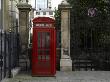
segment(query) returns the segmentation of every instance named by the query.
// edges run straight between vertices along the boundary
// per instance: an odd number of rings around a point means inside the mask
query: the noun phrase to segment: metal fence
[[[17,33],[11,32],[5,32],[2,30],[0,30],[0,82],[3,78],[8,77],[10,78],[11,76],[11,70],[16,67],[18,66],[18,61],[19,63],[18,58],[19,60],[19,54],[18,56],[19,52],[19,35]]]
[[[94,70],[98,71],[102,70],[100,71],[110,71],[110,28],[102,26],[100,26],[94,27],[96,26],[90,27],[86,27],[86,23],[85,25],[82,25],[78,27],[78,25],[76,28],[75,26],[72,34],[74,35],[71,37],[71,42],[74,42],[72,43],[71,44],[71,55],[73,62],[73,70],[79,70],[77,71],[83,70],[89,71],[88,70],[94,71]]]

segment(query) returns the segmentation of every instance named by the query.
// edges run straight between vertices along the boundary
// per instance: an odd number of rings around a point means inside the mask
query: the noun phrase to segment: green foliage
[[[55,20],[55,25],[57,33],[56,37],[57,39],[57,48],[61,48],[61,11],[56,9],[55,10],[55,16],[54,14]]]
[[[77,21],[80,20],[85,20],[83,22],[87,20],[91,21],[95,21],[94,22],[98,20],[99,21],[101,22],[100,18],[101,19],[108,20],[108,16],[110,15],[110,9],[109,5],[110,5],[109,1],[105,0],[69,0],[69,4],[70,3],[72,7],[71,14],[71,21],[73,19]],[[91,8],[96,8],[97,10],[96,11],[96,15],[92,18],[91,19],[88,15],[88,10]],[[105,22],[107,21],[102,21]],[[72,22],[74,22],[73,20]],[[74,19],[75,18],[77,19]]]
[[[55,13],[54,18],[55,16],[55,22],[56,20],[55,25],[56,29],[60,29],[61,25],[61,13],[59,9],[58,11],[55,7]]]
[[[71,5],[72,6],[71,13],[71,46],[74,47],[75,45],[78,46],[82,44],[83,43],[82,38],[86,38],[88,37],[93,38],[91,39],[95,41],[93,41],[95,46],[96,46],[97,42],[99,45],[103,43],[103,45],[108,44],[110,44],[109,40],[108,39],[109,36],[106,35],[108,35],[107,32],[108,34],[107,30],[109,30],[110,32],[110,8],[109,4],[110,6],[110,1],[108,0],[68,0],[68,1]],[[90,16],[89,9],[94,9],[95,13],[93,16]],[[102,40],[105,42],[103,42],[96,39],[102,39],[102,38],[106,40]],[[104,36],[108,36],[106,37],[102,37],[101,35],[103,34]],[[89,16],[88,14],[89,12]],[[94,33],[96,34],[93,34]],[[89,36],[86,36],[87,35]]]

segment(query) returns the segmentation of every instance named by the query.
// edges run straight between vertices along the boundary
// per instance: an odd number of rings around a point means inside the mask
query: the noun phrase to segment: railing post
[[[11,78],[11,49],[12,51],[11,46],[11,28],[9,31],[9,39],[8,43],[9,41],[8,45],[9,49],[8,47],[9,51],[9,55],[8,58],[9,56],[8,63],[9,61],[8,66],[8,70],[9,68],[8,73],[9,71],[8,77]]]
[[[0,80],[2,80],[2,71],[3,62],[2,58],[3,60],[2,51],[2,30],[0,30],[0,35],[1,39],[0,44]]]
[[[7,45],[6,40],[6,35],[7,35],[5,31],[4,33],[4,79],[6,76],[6,70],[7,72],[6,67],[6,49]]]
[[[17,66],[19,66],[19,55],[20,51],[19,50],[20,46],[19,41],[19,35],[18,32],[16,36],[18,37],[16,38],[17,44]]]

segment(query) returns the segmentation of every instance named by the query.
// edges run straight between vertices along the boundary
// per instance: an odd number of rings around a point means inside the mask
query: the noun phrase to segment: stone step
[[[27,71],[28,67],[29,69],[30,64],[30,60],[29,60],[28,56],[23,54],[24,55],[20,55],[19,58],[19,67],[21,67],[21,71]]]

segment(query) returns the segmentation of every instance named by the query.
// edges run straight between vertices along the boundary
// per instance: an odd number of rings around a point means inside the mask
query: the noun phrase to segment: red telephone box
[[[34,18],[33,21],[33,34],[32,49],[33,53],[32,54],[32,76],[54,76],[56,72],[56,31],[54,27],[55,22],[56,21],[48,17],[36,17],[38,18]]]

